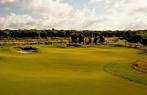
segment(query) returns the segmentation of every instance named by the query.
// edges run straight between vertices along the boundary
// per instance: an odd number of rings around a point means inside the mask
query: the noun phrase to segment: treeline
[[[147,45],[147,40],[146,33],[147,35],[147,30],[142,30],[130,31],[132,30],[124,31],[96,31],[84,30],[80,31],[74,30],[58,30],[54,29],[48,30],[37,30],[33,29],[29,30],[11,30],[7,29],[5,30],[0,30],[0,40],[2,40],[9,39],[7,40],[16,39],[16,40],[23,39],[36,39],[52,37],[71,37],[71,39],[72,39],[74,43],[75,41],[76,43],[77,39],[81,42],[83,42],[83,38],[86,37],[91,37],[89,38],[93,37],[95,40],[95,42],[97,38],[101,39],[102,42],[104,42],[104,37],[119,37],[120,39],[124,39],[128,41],[129,42],[133,43],[137,43],[139,42],[143,44],[143,45]]]

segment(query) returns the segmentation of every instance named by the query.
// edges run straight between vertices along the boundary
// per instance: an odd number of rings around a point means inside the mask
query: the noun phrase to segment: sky
[[[57,29],[63,29],[88,30],[138,30],[147,29],[147,0],[0,0],[0,29],[50,29],[54,28]]]

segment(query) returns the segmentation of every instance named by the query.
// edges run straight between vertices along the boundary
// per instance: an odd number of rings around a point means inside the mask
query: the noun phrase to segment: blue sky
[[[86,29],[93,30],[128,30],[147,29],[147,0],[0,0],[0,29],[31,29],[49,29],[53,28],[60,29],[73,29],[82,30]]]

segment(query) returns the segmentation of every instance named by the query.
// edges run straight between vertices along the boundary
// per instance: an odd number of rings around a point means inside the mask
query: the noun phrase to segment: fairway
[[[147,74],[142,73],[134,70],[130,67],[132,63],[137,62],[135,61],[141,60],[147,57],[146,54],[142,54],[140,50],[120,47],[101,46],[93,48],[59,48],[53,47],[46,45],[36,45],[32,47],[38,48],[38,52],[34,53],[26,54],[19,53],[14,47],[16,46],[1,46],[0,49],[0,95],[147,95]]]

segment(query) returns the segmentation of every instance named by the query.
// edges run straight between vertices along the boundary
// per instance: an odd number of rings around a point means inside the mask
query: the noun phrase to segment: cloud
[[[21,15],[19,16],[15,14],[11,14],[10,16],[2,17],[0,19],[0,28],[4,29],[10,27],[8,28],[15,29],[15,28],[19,29],[19,27],[24,28],[28,28],[26,27],[30,28],[29,27],[31,28],[33,26],[29,26],[31,25],[27,23],[33,22],[33,18],[28,15]]]
[[[30,28],[45,29],[53,28],[62,29],[82,29],[103,30],[107,30],[112,29],[110,30],[135,29],[146,29],[147,27],[147,16],[146,18],[147,12],[147,1],[145,0],[137,0],[139,1],[133,0],[91,0],[87,1],[88,3],[83,7],[79,9],[74,8],[71,4],[69,4],[63,0],[1,0],[0,2],[0,6],[1,10],[0,11],[5,11],[6,13],[10,15],[0,16],[0,28],[3,29],[9,28],[12,29],[22,29],[26,28],[32,29]]]
[[[10,3],[15,2],[15,0],[0,0],[0,4]]]
[[[111,30],[116,29],[114,30],[119,29],[134,29],[132,30],[141,29],[146,29],[147,27],[147,16],[146,18],[147,12],[146,13],[147,5],[147,1],[145,0],[137,0],[139,1],[133,0],[91,0],[91,4],[95,5],[96,4],[101,3],[99,2],[103,2],[103,7],[105,14],[102,16],[108,19],[103,22],[104,28],[109,29],[113,29]],[[99,28],[101,28],[100,26]]]

